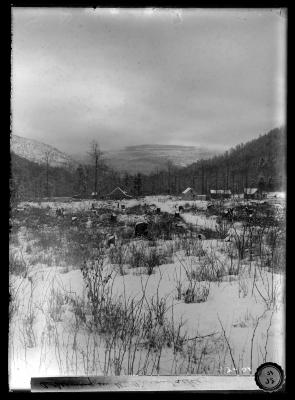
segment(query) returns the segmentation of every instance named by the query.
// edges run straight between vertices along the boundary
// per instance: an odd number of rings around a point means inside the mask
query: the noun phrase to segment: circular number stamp
[[[258,367],[255,376],[255,380],[258,387],[266,391],[275,391],[281,388],[284,382],[284,373],[282,369],[278,364],[269,362],[263,364]]]

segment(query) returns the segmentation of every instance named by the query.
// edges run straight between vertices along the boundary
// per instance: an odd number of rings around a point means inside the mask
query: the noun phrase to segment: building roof
[[[231,194],[231,191],[229,190],[222,190],[224,189],[215,190],[211,189],[210,192],[212,194]]]
[[[112,192],[107,195],[109,196],[113,194],[118,191],[122,193],[124,196],[132,198],[130,197],[133,197],[129,195],[119,187],[116,187]]]
[[[189,192],[189,191],[193,191],[193,189],[189,187],[183,191],[182,194],[185,194]]]
[[[259,190],[256,188],[244,188],[244,193],[248,195],[250,195],[254,194]]]

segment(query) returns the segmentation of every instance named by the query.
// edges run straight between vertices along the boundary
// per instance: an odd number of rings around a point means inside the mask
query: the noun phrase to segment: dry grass
[[[26,245],[26,253],[32,264],[40,262],[59,265],[63,264],[81,268],[85,287],[85,296],[81,297],[51,288],[47,300],[47,308],[42,310],[47,319],[42,334],[37,337],[36,332],[37,309],[33,301],[34,287],[31,283],[29,304],[20,322],[23,345],[26,349],[42,344],[42,351],[49,345],[53,346],[59,369],[65,373],[145,374],[161,373],[166,358],[170,356],[169,373],[216,373],[226,365],[242,370],[243,364],[238,361],[229,335],[220,319],[220,330],[204,337],[197,334],[188,338],[185,321],[174,316],[173,301],[169,297],[175,296],[174,292],[164,297],[159,295],[159,285],[154,296],[147,295],[146,286],[155,270],[160,275],[159,284],[162,279],[160,265],[173,262],[174,257],[178,259],[181,267],[175,279],[176,298],[179,303],[200,303],[208,300],[213,283],[219,284],[225,275],[237,275],[239,279],[239,297],[255,296],[267,309],[273,311],[278,300],[278,289],[272,276],[266,278],[263,272],[266,267],[274,273],[278,271],[276,265],[282,266],[282,239],[274,233],[256,232],[262,243],[261,250],[254,266],[255,273],[246,278],[241,275],[241,266],[248,256],[249,241],[248,236],[250,227],[241,231],[237,230],[232,243],[225,252],[223,259],[215,248],[210,251],[193,236],[201,229],[189,229],[187,237],[176,231],[173,216],[162,213],[152,220],[149,241],[134,240],[133,232],[122,230],[120,224],[105,224],[102,229],[99,218],[93,216],[93,221],[99,225],[87,230],[85,223],[86,214],[82,212],[76,225],[71,223],[71,214],[61,220],[37,208],[20,215],[20,220],[38,241]],[[139,296],[118,295],[113,289],[117,274],[124,275],[120,279],[125,280],[126,266],[140,270],[142,289]],[[11,251],[9,268],[12,275],[22,277],[26,275],[27,265]],[[253,320],[248,312],[237,321],[238,327],[252,326],[253,344],[260,320]],[[10,314],[12,320],[18,314],[20,297],[12,284]],[[227,222],[216,230],[209,230],[205,233],[206,239],[215,238],[222,239],[228,232]],[[59,328],[66,315],[65,310],[69,305],[71,318],[71,329],[67,331],[67,341]],[[115,246],[108,249],[103,248],[106,233],[116,233],[118,240]],[[255,230],[252,226],[252,241],[256,241]],[[19,241],[14,235],[13,244],[18,247]],[[110,211],[100,209],[99,217]],[[178,254],[182,249],[186,255],[183,259]],[[140,207],[128,212],[141,213]],[[267,341],[271,324],[270,320],[267,332]],[[263,358],[267,359],[267,344]],[[44,255],[38,257],[36,249]],[[37,226],[41,233],[36,231]]]

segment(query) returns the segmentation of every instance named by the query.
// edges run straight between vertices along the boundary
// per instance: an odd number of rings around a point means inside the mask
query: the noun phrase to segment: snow
[[[185,322],[183,329],[189,337],[212,335],[202,341],[211,356],[217,360],[227,353],[225,367],[231,363],[223,336],[223,329],[231,347],[236,364],[244,368],[249,368],[251,364],[251,345],[253,345],[252,358],[253,373],[262,360],[267,348],[267,359],[284,366],[284,276],[279,274],[272,274],[266,270],[258,272],[258,265],[254,262],[241,264],[240,275],[225,275],[220,282],[210,282],[209,296],[206,301],[199,303],[186,303],[182,300],[177,300],[176,277],[181,277],[182,284],[185,289],[189,283],[185,271],[200,268],[200,261],[199,257],[185,256],[183,251],[179,250],[173,256],[172,262],[155,268],[154,274],[148,276],[135,269],[126,267],[126,275],[122,276],[116,272],[115,266],[108,263],[105,267],[114,274],[113,295],[139,299],[145,286],[147,302],[158,296],[166,299],[169,319],[173,317],[175,325],[181,321]],[[19,308],[10,325],[10,388],[29,388],[31,376],[67,375],[76,373],[82,375],[87,374],[81,353],[75,366],[66,364],[76,355],[72,347],[74,338],[82,350],[88,351],[92,338],[82,330],[74,330],[74,317],[73,308],[68,304],[64,304],[60,307],[61,321],[53,321],[48,317],[54,290],[65,296],[85,299],[86,286],[80,269],[71,269],[71,266],[58,263],[51,266],[39,262],[29,268],[29,275],[25,278],[11,276],[14,286],[18,288]],[[168,213],[174,213],[178,206],[188,204],[195,205],[200,209],[205,209],[207,202],[201,201],[181,201],[177,199],[158,196],[149,196],[139,201],[135,199],[119,201],[128,208],[138,204],[153,204]],[[68,210],[77,211],[89,210],[93,202],[98,207],[117,207],[117,202],[81,201],[68,203],[23,203],[23,208],[27,204],[31,207],[62,207]],[[224,242],[217,240],[206,240],[201,243],[205,250],[226,266],[229,262],[228,256],[223,250]],[[184,221],[198,226],[215,229],[216,222],[214,217],[208,217],[200,211],[195,214],[189,212],[181,214]],[[28,236],[24,226],[19,233],[20,244],[10,246],[17,254],[21,253],[28,266],[35,253],[27,254],[26,249],[29,243],[33,248],[34,240]],[[32,306],[35,314],[33,329],[36,337],[36,344],[32,347],[24,346],[24,319]],[[172,354],[168,348],[163,355],[160,373],[170,375]],[[262,297],[268,298],[270,287],[274,287],[276,295],[276,308],[267,307]],[[118,216],[121,221],[135,222],[143,216],[127,215],[123,213]],[[97,354],[102,362],[106,350],[104,342],[99,340]],[[95,374],[103,373],[102,367],[97,362]],[[257,289],[253,286],[255,279]],[[251,342],[255,329],[255,337]],[[166,246],[164,241],[160,246]],[[143,349],[140,354],[145,354]]]

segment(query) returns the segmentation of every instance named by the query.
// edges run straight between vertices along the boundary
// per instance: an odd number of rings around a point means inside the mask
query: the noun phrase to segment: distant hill
[[[158,169],[165,169],[169,159],[174,165],[180,167],[186,166],[203,158],[208,158],[218,153],[215,151],[211,151],[207,149],[190,146],[166,145],[146,144],[144,145],[128,146],[121,150],[105,152],[104,158],[107,165],[116,170],[133,174],[138,172],[147,174]]]
[[[205,148],[201,148],[190,146],[166,145],[146,144],[144,145],[129,146],[120,150],[112,151],[105,151],[103,157],[107,166],[121,172],[126,172],[131,174],[142,173],[147,174],[157,169],[165,169],[168,159],[175,165],[181,167],[186,166],[201,159],[210,157],[218,153],[215,151],[211,151]],[[47,155],[50,166],[75,168],[81,163],[86,164],[89,160],[87,154],[70,155],[63,152],[54,147],[39,141],[22,137],[17,135],[11,135],[11,150],[17,155],[25,159],[38,164],[45,164]]]
[[[66,153],[62,152],[54,147],[36,140],[30,139],[15,135],[11,135],[11,150],[17,155],[23,158],[38,164],[46,164],[46,159],[48,156],[49,166],[66,167],[74,167],[78,165],[76,161]]]

